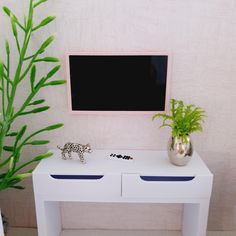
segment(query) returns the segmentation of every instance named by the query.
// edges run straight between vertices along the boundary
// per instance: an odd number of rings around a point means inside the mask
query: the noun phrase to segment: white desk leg
[[[209,200],[202,200],[201,202],[192,204],[188,203],[184,203],[183,220],[182,235],[185,236],[206,236],[207,225],[208,217],[209,204]]]
[[[61,230],[61,224],[60,207],[59,202],[39,201],[37,198],[36,205],[37,224],[38,228],[38,236],[60,236]]]

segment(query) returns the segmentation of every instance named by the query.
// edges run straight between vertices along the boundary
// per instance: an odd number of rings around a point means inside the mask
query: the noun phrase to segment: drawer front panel
[[[212,179],[208,177],[203,176],[199,177],[189,176],[145,176],[137,174],[122,174],[122,197],[139,198],[194,198],[198,197],[202,198],[209,197],[211,193]]]
[[[110,174],[104,175],[54,175],[38,174],[33,176],[34,182],[34,189],[35,193],[46,196],[50,196],[50,198],[55,198],[59,200],[62,199],[84,201],[82,200],[90,201],[99,200],[103,198],[112,197],[121,197],[121,179],[120,175],[108,175]]]

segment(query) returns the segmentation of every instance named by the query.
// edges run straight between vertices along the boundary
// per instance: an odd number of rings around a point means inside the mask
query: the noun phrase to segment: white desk
[[[85,157],[87,164],[82,164],[76,160],[61,160],[60,151],[55,150],[53,157],[42,161],[33,172],[33,181],[36,207],[38,230],[39,236],[59,236],[61,231],[61,220],[59,203],[63,201],[100,202],[161,203],[184,203],[184,210],[182,232],[182,236],[206,236],[206,231],[210,196],[211,196],[213,176],[196,152],[195,152],[191,161],[187,166],[181,167],[174,166],[168,161],[167,152],[163,151],[110,150],[96,150],[91,154],[86,154]],[[134,156],[134,161],[117,161],[108,159],[111,153]]]

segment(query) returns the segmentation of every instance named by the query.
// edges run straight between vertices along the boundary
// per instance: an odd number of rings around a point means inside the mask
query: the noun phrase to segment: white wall
[[[235,107],[236,91],[236,0],[200,0],[196,1],[150,0],[52,0],[39,9],[41,13],[37,13],[36,22],[48,14],[57,15],[57,21],[33,37],[32,48],[36,47],[47,35],[55,32],[58,40],[49,48],[49,53],[62,59],[62,69],[58,77],[65,78],[65,70],[64,57],[66,51],[117,51],[121,52],[132,51],[168,51],[172,53],[173,59],[171,90],[172,97],[203,107],[207,111],[208,117],[205,123],[203,133],[193,135],[195,149],[199,152],[215,176],[209,219],[209,229],[236,229],[236,160],[234,155],[236,150],[236,112]],[[130,116],[120,115],[111,116],[97,115],[71,115],[68,111],[66,86],[46,89],[41,93],[41,97],[45,98],[52,107],[50,111],[28,121],[37,127],[56,122],[64,121],[65,127],[49,135],[52,141],[48,148],[53,148],[58,144],[62,145],[65,141],[89,142],[95,148],[114,148],[165,149],[170,130],[158,129],[160,122],[152,122],[150,117],[141,115]],[[86,204],[73,205],[65,203],[62,207],[64,227],[134,228],[158,228],[179,229],[181,220],[181,206],[144,205],[140,206],[136,205]],[[32,217],[33,202],[31,185],[29,182],[27,191],[12,195],[12,189],[1,194],[1,203],[11,216],[12,225],[34,225],[34,214]],[[0,6],[7,5],[22,16],[28,1],[1,0]],[[10,32],[6,17],[0,14],[0,42],[2,46],[5,37],[10,38]],[[19,98],[27,93],[27,88],[19,92]],[[26,198],[30,206],[25,210]],[[79,216],[81,211],[87,214],[83,217]],[[48,67],[42,67],[42,71],[47,71]],[[131,223],[127,223],[126,219],[132,219]],[[114,217],[109,217],[111,210]],[[31,149],[27,154],[35,152]],[[24,210],[20,214],[19,209]]]

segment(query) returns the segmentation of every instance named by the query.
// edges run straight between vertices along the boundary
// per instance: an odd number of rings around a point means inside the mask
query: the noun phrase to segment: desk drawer
[[[205,197],[209,197],[211,193],[212,179],[206,176],[197,177],[191,176],[146,176],[138,174],[122,174],[122,197],[141,198],[188,198]]]
[[[117,197],[121,196],[120,185],[121,187],[121,180],[120,175],[114,175],[110,174],[102,175],[56,175],[39,174],[33,175],[34,183],[34,190],[36,194],[44,195],[48,195],[52,198],[59,200],[69,200],[84,201],[82,200],[90,201],[99,200],[108,197]]]

